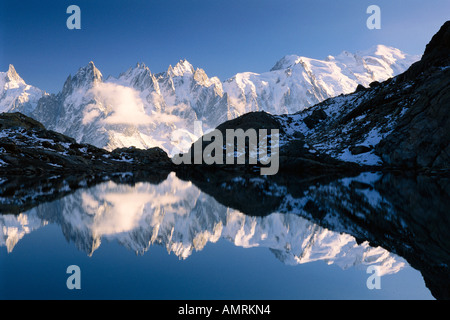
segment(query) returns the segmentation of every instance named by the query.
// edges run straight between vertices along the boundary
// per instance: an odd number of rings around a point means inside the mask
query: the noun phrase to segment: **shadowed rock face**
[[[434,67],[444,67],[449,65],[450,61],[450,21],[446,21],[441,27],[439,31],[435,34],[427,45],[421,60],[411,65],[409,69],[399,76],[400,81],[413,81],[423,73],[427,73],[433,71]]]
[[[394,132],[381,141],[376,148],[377,153],[379,153],[386,164],[393,166],[412,168],[448,168],[450,163],[450,119],[449,115],[450,97],[450,68],[444,71],[440,70],[435,74],[428,74],[426,81],[420,82],[421,78],[411,84],[414,88],[410,98],[413,100],[405,114],[400,120]]]
[[[449,114],[450,102],[450,21],[447,21],[435,35],[426,47],[424,54],[421,60],[412,65],[406,72],[398,77],[398,82],[407,83],[412,86],[411,101],[409,108],[399,123],[396,131],[379,144],[378,151],[387,163],[401,165],[409,167],[421,167],[444,168],[450,165],[450,118]]]

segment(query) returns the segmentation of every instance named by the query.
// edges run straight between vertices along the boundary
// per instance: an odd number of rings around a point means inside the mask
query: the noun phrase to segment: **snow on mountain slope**
[[[143,62],[117,76],[105,79],[92,61],[73,76],[68,77],[60,93],[53,95],[44,94],[38,89],[26,85],[12,67],[3,77],[3,91],[0,101],[0,111],[20,111],[40,121],[48,128],[72,137],[81,143],[87,143],[110,150],[115,148],[134,146],[140,148],[161,147],[171,156],[177,153],[186,151],[194,141],[202,135],[204,130],[211,129],[226,121],[252,111],[263,110],[273,114],[294,113],[336,95],[353,92],[358,84],[367,85],[373,81],[382,81],[403,71],[419,57],[404,54],[397,49],[379,45],[371,49],[353,54],[344,51],[338,56],[320,60],[292,55],[283,57],[269,72],[259,74],[248,72],[238,74],[222,83],[217,77],[209,78],[203,69],[195,68],[186,60],[182,60],[165,72],[154,74]],[[195,120],[201,120],[203,127],[194,130]]]
[[[441,61],[435,58],[437,66],[433,68],[424,65],[433,63],[433,55],[425,54],[422,59],[405,73],[381,83],[372,83],[369,88],[359,88],[350,94],[334,97],[294,114],[279,115],[274,117],[281,123],[281,130],[286,133],[280,140],[280,145],[287,146],[297,139],[302,140],[309,152],[319,156],[327,155],[340,160],[374,166],[385,164],[409,167],[445,167],[448,162],[448,156],[444,150],[448,143],[448,135],[443,128],[447,128],[446,122],[446,97],[443,93],[448,91],[448,75],[445,68],[448,64],[448,60]],[[393,61],[398,52],[393,51],[392,56],[386,53],[382,61]],[[408,76],[414,68],[424,68],[420,75]],[[383,48],[377,47],[377,53]],[[393,158],[402,159],[394,162]],[[406,147],[400,149],[400,144]],[[418,131],[423,133],[417,136]],[[440,97],[435,99],[430,97]]]
[[[406,54],[397,49],[381,45],[378,45],[368,50],[355,53],[355,54],[345,51],[335,57],[329,56],[324,60],[319,60],[293,55],[286,56],[276,63],[270,72],[260,74],[250,73],[241,73],[224,82],[224,91],[229,95],[231,113],[239,116],[250,111],[264,111],[274,114],[295,113],[330,97],[353,92],[359,84],[367,86],[374,81],[383,81],[403,72],[420,57]]]
[[[20,112],[28,114],[33,112],[40,98],[46,94],[45,92],[33,86],[26,84],[24,80],[17,73],[13,65],[10,64],[7,72],[0,72],[0,112]]]
[[[3,240],[1,244],[13,243],[7,248],[10,252],[18,239],[11,230],[16,226],[24,233],[30,232],[27,228],[27,220],[34,221],[33,225],[38,226],[36,219],[43,219],[41,224],[54,223],[60,225],[66,239],[91,256],[101,244],[102,240],[116,241],[130,250],[143,254],[156,245],[164,246],[169,253],[173,253],[181,259],[187,259],[196,251],[200,251],[209,243],[214,243],[221,239],[225,239],[237,246],[246,248],[257,247],[269,248],[281,262],[292,265],[307,263],[315,261],[324,261],[328,264],[335,264],[345,269],[357,265],[377,264],[382,274],[396,273],[405,266],[403,259],[391,254],[380,247],[372,247],[366,242],[358,244],[354,237],[344,233],[335,232],[319,226],[297,214],[287,213],[276,213],[263,217],[248,216],[236,210],[223,206],[212,197],[202,192],[190,182],[179,180],[173,172],[165,181],[157,185],[146,183],[138,183],[133,186],[117,184],[109,181],[87,189],[81,189],[59,200],[41,205],[18,217],[10,215],[3,216]],[[309,199],[308,192],[317,192],[314,187],[299,198],[287,194],[285,199],[299,211]]]

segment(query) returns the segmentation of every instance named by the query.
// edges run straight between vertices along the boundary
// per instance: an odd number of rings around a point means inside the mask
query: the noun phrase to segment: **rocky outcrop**
[[[421,60],[413,65],[403,74],[398,77],[398,84],[407,84],[411,86],[410,103],[407,111],[394,132],[383,140],[377,148],[377,152],[382,156],[386,164],[411,168],[413,167],[448,168],[450,164],[450,115],[449,111],[450,105],[450,21],[447,21],[426,47],[424,54]]]
[[[426,46],[424,53],[421,59],[410,66],[410,68],[400,75],[398,77],[400,81],[413,81],[423,73],[427,73],[435,71],[434,67],[444,67],[450,65],[450,21],[446,21],[441,27],[439,31],[435,34]]]
[[[425,75],[419,78],[419,80],[412,84],[414,90],[410,96],[413,100],[404,115],[399,121],[394,131],[379,143],[376,148],[376,152],[381,156],[385,164],[392,166],[408,168],[449,168],[450,164],[450,119],[449,115],[450,99],[450,68],[446,70],[439,70],[435,73],[428,74],[425,81],[421,81]]]
[[[104,174],[121,172],[152,171],[171,171],[172,161],[163,150],[157,147],[145,150],[139,150],[135,148],[128,148],[116,149],[111,152],[86,144],[79,144],[74,139],[53,131],[46,130],[42,124],[20,113],[2,113],[0,117],[0,174],[5,175],[43,175],[50,176],[56,174],[77,174],[81,173],[90,174]]]
[[[245,146],[245,164],[238,164],[236,152],[233,163],[227,163],[227,141],[228,129],[235,133],[240,129],[245,135],[249,129],[256,131],[258,152],[261,152],[259,148],[263,146],[259,135],[261,130],[267,130],[268,144],[267,151],[272,159],[278,157],[278,171],[282,172],[301,173],[305,175],[319,175],[327,173],[341,172],[364,169],[357,164],[341,161],[324,154],[315,153],[315,150],[310,150],[307,144],[307,140],[301,132],[296,132],[293,136],[289,136],[278,116],[274,116],[261,110],[260,112],[251,112],[232,120],[227,121],[223,123],[216,128],[221,134],[223,143],[222,145],[223,155],[222,161],[219,165],[216,160],[214,164],[200,163],[195,163],[194,156],[196,150],[201,150],[202,156],[209,155],[206,148],[216,140],[206,135],[194,143],[186,154],[178,156],[190,157],[190,163],[179,165],[175,168],[176,171],[197,170],[203,171],[206,170],[222,170],[240,172],[251,172],[259,174],[261,172],[261,168],[270,166],[260,162],[259,158],[256,164],[251,163],[249,155],[250,153],[250,144],[247,138]],[[272,150],[271,136],[275,134],[274,130],[278,130],[279,136],[278,151]],[[320,121],[326,118],[325,112],[316,112],[309,118],[311,123]],[[237,153],[239,141],[235,139],[234,146]]]

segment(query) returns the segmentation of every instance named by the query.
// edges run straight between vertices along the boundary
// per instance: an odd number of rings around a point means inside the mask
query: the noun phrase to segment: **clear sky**
[[[66,77],[93,60],[104,76],[116,76],[138,62],[143,62],[155,73],[161,72],[185,58],[196,67],[203,68],[209,76],[217,76],[223,81],[239,72],[251,71],[259,73],[267,71],[285,54],[295,54],[323,60],[329,54],[336,55],[345,50],[353,52],[367,49],[376,44],[383,44],[396,47],[410,54],[422,54],[425,46],[443,23],[450,18],[450,0],[370,0],[307,0],[111,0],[107,1],[91,0],[42,0],[36,1],[0,0],[0,71],[5,71],[11,63],[26,82],[52,93],[60,92]],[[67,15],[66,10],[73,3],[81,8],[81,30],[69,30],[66,26]],[[370,30],[366,27],[367,7],[374,4],[381,8],[381,30]]]

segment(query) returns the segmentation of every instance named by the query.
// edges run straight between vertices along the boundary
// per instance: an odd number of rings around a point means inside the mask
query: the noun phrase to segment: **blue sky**
[[[250,71],[259,73],[267,71],[285,54],[295,54],[321,59],[330,54],[335,56],[344,50],[352,51],[363,50],[377,44],[393,46],[412,54],[422,54],[425,46],[443,23],[449,19],[450,0],[421,1],[415,0],[343,0],[339,1],[323,0],[306,1],[292,0],[114,0],[107,1],[89,0],[28,1],[2,0],[0,6],[0,71],[6,71],[9,64],[13,64],[26,82],[52,93],[60,91],[67,76],[92,60],[105,76],[111,75],[116,76],[138,62],[143,62],[155,73],[165,71],[170,64],[175,65],[178,60],[186,58],[196,67],[203,68],[209,76],[217,76],[223,81],[239,72]],[[366,26],[367,6],[377,4],[381,9],[381,30],[369,30]],[[81,30],[69,30],[66,26],[67,15],[66,10],[73,3],[81,8]]]

